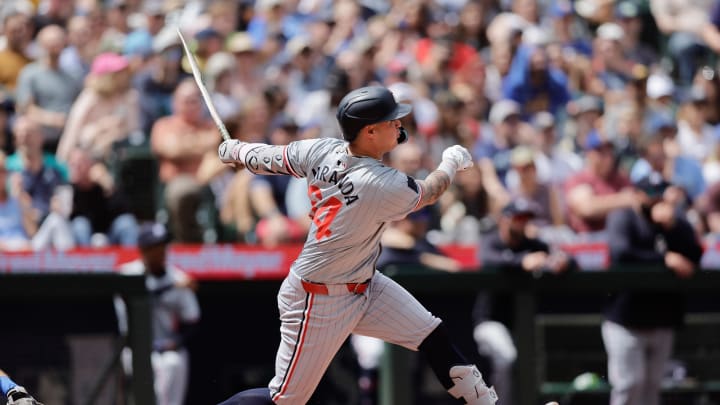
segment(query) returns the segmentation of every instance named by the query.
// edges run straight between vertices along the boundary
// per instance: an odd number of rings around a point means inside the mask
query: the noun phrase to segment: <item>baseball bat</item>
[[[179,28],[177,28],[177,33],[182,43],[186,55],[190,64],[193,76],[211,116],[223,139],[227,141],[231,139],[230,135],[220,117],[205,86],[202,81],[201,73],[197,65],[196,59],[187,44],[184,37]]]

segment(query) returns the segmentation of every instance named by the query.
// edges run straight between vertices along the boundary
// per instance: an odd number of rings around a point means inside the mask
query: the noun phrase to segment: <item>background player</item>
[[[397,103],[389,90],[383,87],[365,87],[349,92],[339,104],[337,116],[345,141],[333,138],[303,140],[284,145],[270,145],[232,140],[223,142],[218,150],[221,161],[246,167],[255,174],[280,174],[306,178],[311,205],[312,224],[302,252],[291,268],[279,291],[278,302],[281,320],[281,342],[277,353],[275,375],[267,388],[244,391],[225,401],[223,405],[248,404],[306,404],[336,352],[351,333],[375,337],[425,354],[432,369],[451,395],[470,404],[493,405],[498,400],[493,389],[487,387],[476,366],[469,364],[451,343],[441,320],[433,315],[402,287],[374,269],[381,249],[379,241],[387,223],[435,202],[449,186],[456,172],[473,165],[469,151],[457,145],[448,148],[443,152],[441,165],[423,180],[417,180],[381,163],[381,157],[408,138],[399,120],[411,111],[411,106]]]
[[[0,368],[0,389],[7,398],[7,405],[43,405],[36,400],[27,392],[25,388],[17,384]]]
[[[120,270],[125,274],[146,274],[146,286],[151,296],[153,337],[153,350],[151,356],[151,361],[154,374],[154,387],[158,405],[183,405],[189,374],[189,355],[186,346],[200,318],[200,309],[195,293],[192,288],[193,282],[189,276],[174,266],[166,264],[167,246],[170,241],[170,236],[166,227],[158,223],[146,223],[140,229],[137,243],[142,258],[123,265]],[[127,311],[124,301],[119,297],[115,297],[115,307],[121,334],[127,334]],[[128,348],[123,353],[123,365],[127,373],[131,375],[131,353]]]

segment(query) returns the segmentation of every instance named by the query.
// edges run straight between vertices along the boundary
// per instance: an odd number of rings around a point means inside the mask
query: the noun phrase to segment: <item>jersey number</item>
[[[335,217],[342,206],[342,202],[337,197],[331,197],[321,205],[317,205],[322,199],[321,190],[315,185],[309,187],[308,192],[312,205],[312,207],[310,215],[317,228],[315,236],[318,240],[331,235],[330,226]]]

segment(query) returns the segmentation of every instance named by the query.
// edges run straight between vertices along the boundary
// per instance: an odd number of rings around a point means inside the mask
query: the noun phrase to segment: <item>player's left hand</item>
[[[24,387],[20,386],[16,386],[10,390],[7,394],[8,400],[7,404],[10,405],[44,405],[30,396]]]
[[[442,161],[453,165],[456,170],[460,171],[465,170],[473,166],[473,162],[472,157],[468,150],[460,145],[455,145],[444,149],[442,156]]]

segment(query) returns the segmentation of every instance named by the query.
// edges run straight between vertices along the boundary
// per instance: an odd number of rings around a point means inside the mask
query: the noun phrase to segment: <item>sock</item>
[[[421,344],[418,349],[424,353],[430,366],[445,389],[449,389],[453,387],[454,383],[449,375],[449,370],[454,366],[459,365],[470,364],[465,358],[451,342],[446,329],[442,323],[431,332]]]
[[[0,389],[5,396],[8,392],[13,388],[17,386],[18,385],[7,376],[3,375],[4,376],[0,376]]]

